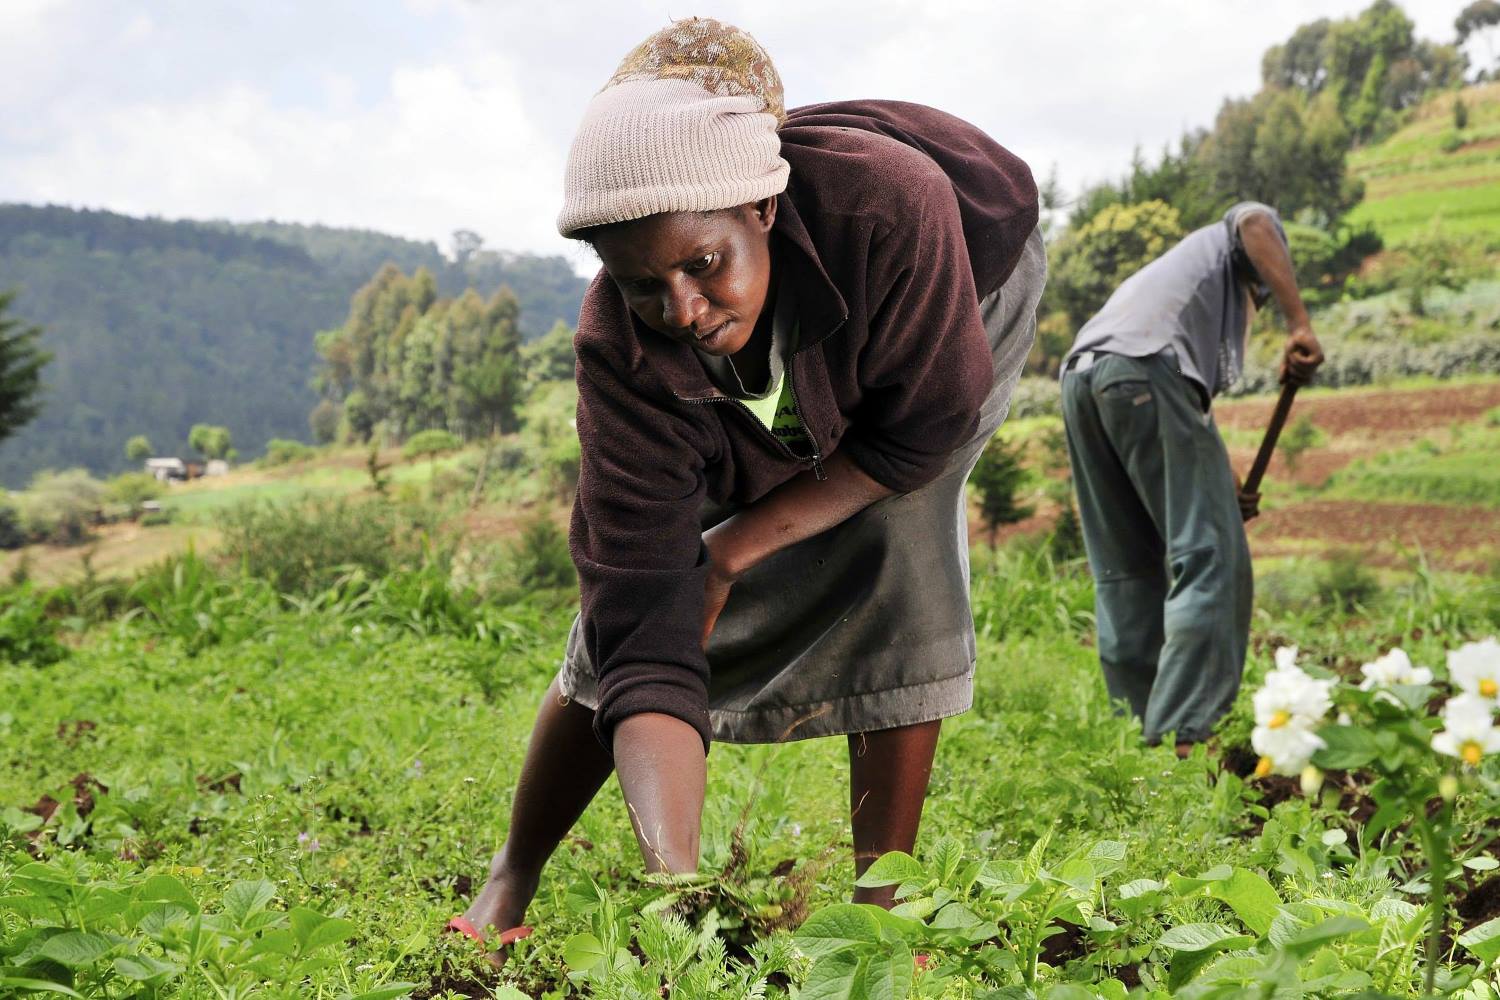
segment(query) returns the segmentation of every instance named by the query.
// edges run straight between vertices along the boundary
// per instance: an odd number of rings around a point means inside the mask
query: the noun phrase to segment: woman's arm
[[[770,555],[840,524],[878,500],[896,493],[869,476],[846,453],[836,452],[824,463],[825,481],[818,481],[811,471],[805,471],[780,486],[755,503],[706,532],[703,539],[711,560],[705,594],[703,641],[705,646],[735,581]]]
[[[1298,289],[1289,250],[1271,216],[1266,211],[1254,211],[1246,214],[1239,224],[1239,231],[1245,251],[1257,273],[1270,288],[1281,310],[1290,332],[1285,348],[1281,371],[1281,382],[1301,387],[1308,383],[1324,357],[1319,341],[1313,333],[1308,315]]]

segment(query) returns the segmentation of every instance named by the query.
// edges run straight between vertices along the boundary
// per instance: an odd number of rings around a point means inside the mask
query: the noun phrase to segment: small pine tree
[[[1019,522],[1032,514],[1034,509],[1018,500],[1017,494],[1027,478],[1027,472],[1021,462],[1022,447],[1020,443],[1008,447],[997,434],[987,444],[970,477],[970,481],[978,492],[980,515],[988,533],[991,548],[995,547],[998,528],[1003,525]]]
[[[42,329],[6,317],[16,292],[0,292],[0,440],[7,438],[35,417],[41,410],[41,370],[51,359],[51,355],[41,350],[39,345]]]
[[[1461,96],[1455,96],[1453,107],[1453,119],[1455,129],[1461,132],[1467,127],[1469,119],[1469,115],[1467,106]]]

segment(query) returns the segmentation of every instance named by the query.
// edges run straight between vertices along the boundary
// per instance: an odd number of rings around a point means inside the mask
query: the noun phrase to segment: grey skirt
[[[1008,412],[1012,393],[1034,340],[1036,307],[1046,279],[1046,258],[1040,231],[1031,234],[1018,266],[1003,286],[980,303],[994,361],[994,381],[974,437],[952,454],[940,476],[920,489],[882,500],[836,527],[782,551],[755,567],[736,584],[708,645],[710,717],[716,741],[765,743],[908,726],[959,714],[972,704],[976,645],[970,609],[966,481],[982,449]],[[575,619],[559,678],[563,694],[588,708],[598,707],[596,680]],[[705,530],[731,512],[705,510]]]

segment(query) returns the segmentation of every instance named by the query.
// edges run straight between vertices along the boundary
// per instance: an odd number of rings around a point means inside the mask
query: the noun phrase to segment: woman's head
[[[712,20],[695,18],[668,26],[633,49],[588,107],[569,154],[559,232],[591,243],[641,319],[655,330],[688,341],[730,322],[730,326],[698,346],[718,354],[734,333],[747,337],[763,307],[769,280],[769,232],[775,216],[775,196],[785,189],[789,172],[776,131],[784,111],[781,82],[768,56],[748,33]]]

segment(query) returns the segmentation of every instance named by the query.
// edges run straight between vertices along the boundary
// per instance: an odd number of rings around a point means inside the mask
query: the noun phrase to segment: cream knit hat
[[[565,175],[565,199],[556,227],[567,238],[584,229],[670,211],[707,211],[728,208],[777,195],[786,188],[790,168],[781,155],[777,128],[784,114],[781,80],[767,54],[748,33],[711,19],[692,18],[662,29],[632,50],[603,89],[589,103],[571,148]]]

